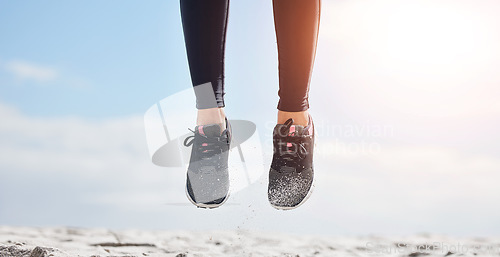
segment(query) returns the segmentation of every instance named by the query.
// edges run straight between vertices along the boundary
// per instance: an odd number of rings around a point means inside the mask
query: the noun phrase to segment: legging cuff
[[[297,102],[283,101],[281,98],[280,101],[278,103],[277,109],[281,111],[290,112],[300,112],[305,111],[309,109],[309,104],[308,99]]]

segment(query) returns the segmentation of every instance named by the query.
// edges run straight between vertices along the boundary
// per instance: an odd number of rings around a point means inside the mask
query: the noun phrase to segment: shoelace
[[[194,134],[187,137],[184,141],[184,146],[188,147],[192,145],[193,147],[197,147],[197,151],[200,155],[201,159],[207,159],[217,155],[220,157],[225,141],[220,139],[225,137],[209,137],[203,136],[190,129],[189,130]],[[195,140],[201,143],[193,145],[195,142]]]
[[[278,137],[274,139],[274,140],[277,145],[278,149],[276,149],[279,154],[280,158],[290,161],[294,160],[296,156],[303,160],[308,153],[303,141],[300,136],[290,136],[289,133],[290,128],[294,121],[291,117],[283,124],[286,126],[281,127],[280,132]],[[290,150],[289,144],[296,147],[294,151]]]

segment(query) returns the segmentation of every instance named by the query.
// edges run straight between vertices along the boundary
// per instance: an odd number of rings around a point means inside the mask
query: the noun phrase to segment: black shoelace
[[[196,151],[199,155],[201,159],[209,159],[217,155],[220,160],[220,156],[223,151],[223,147],[227,142],[226,138],[222,136],[220,137],[207,137],[194,132],[192,129],[188,129],[195,134],[187,137],[184,141],[184,146],[188,147],[192,145],[197,148]]]
[[[278,136],[273,139],[276,149],[275,150],[278,154],[281,159],[288,161],[294,162],[298,162],[300,160],[304,159],[308,152],[305,146],[305,143],[301,135],[289,136],[289,129],[293,123],[293,119],[289,118],[284,124],[285,126],[281,127],[280,131]],[[297,156],[299,160],[296,158]]]

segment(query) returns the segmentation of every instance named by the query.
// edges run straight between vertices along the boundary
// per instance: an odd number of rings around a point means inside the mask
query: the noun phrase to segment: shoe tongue
[[[201,125],[196,127],[197,130],[199,134],[209,137],[218,137],[221,135],[220,130],[220,126],[217,124],[211,124],[209,125]]]
[[[288,129],[288,134],[289,136],[302,135],[304,131],[304,127],[300,125],[290,125],[290,127]],[[277,124],[275,127],[273,134],[279,134],[283,135],[285,134],[285,130],[287,126],[288,125],[281,124]],[[282,131],[283,129],[283,132],[279,132]]]

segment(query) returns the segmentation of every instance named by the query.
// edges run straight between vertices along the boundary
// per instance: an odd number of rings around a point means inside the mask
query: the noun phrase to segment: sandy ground
[[[276,233],[238,230],[234,231],[155,231],[129,230],[113,231],[106,229],[50,228],[0,227],[0,257],[7,256],[45,257],[52,256],[174,256],[178,257],[197,256],[350,256],[406,256],[410,257],[427,256],[500,256],[500,238],[454,238],[424,234],[406,237],[379,237],[375,236],[347,237],[308,236],[290,235]]]

